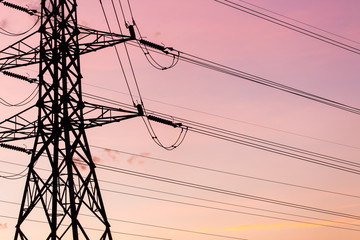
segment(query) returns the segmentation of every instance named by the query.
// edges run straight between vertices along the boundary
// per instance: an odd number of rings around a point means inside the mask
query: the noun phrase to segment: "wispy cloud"
[[[119,153],[115,151],[108,149],[104,149],[104,151],[107,155],[107,157],[114,161],[116,161],[118,158]]]
[[[253,229],[275,229],[296,228],[305,228],[316,227],[333,226],[337,225],[337,223],[333,221],[315,221],[313,222],[306,223],[296,222],[288,222],[276,223],[254,224],[242,225],[230,227],[222,228],[211,228],[203,229],[197,230],[201,232],[222,231],[237,231]],[[350,224],[355,224],[359,222],[360,221],[355,221],[357,222],[353,222]]]
[[[1,222],[0,225],[0,229],[7,229],[8,228],[7,223],[2,224]]]
[[[145,152],[143,153],[142,153],[138,155],[135,155],[131,156],[128,160],[127,158],[127,163],[129,163],[131,165],[136,164],[140,165],[144,164],[144,160],[142,159],[137,159],[142,157],[146,157],[150,156],[150,153]]]
[[[116,151],[109,149],[104,149],[103,151],[106,155],[101,157],[97,156],[93,156],[92,159],[94,163],[98,163],[102,162],[113,161],[123,162],[125,158],[121,158],[122,154]],[[143,153],[132,155],[129,158],[125,159],[125,163],[129,165],[141,165],[145,164],[145,159],[144,161],[143,157],[147,157],[151,154],[147,152],[143,152]],[[75,162],[76,165],[79,169],[84,170],[88,169],[87,165],[82,163],[82,161],[78,158],[74,158]]]
[[[133,155],[129,157],[126,161],[129,165],[135,165],[133,164],[141,165],[145,163],[145,162],[142,158],[142,157],[146,157],[150,156],[150,153],[146,152],[144,152],[137,155]],[[119,158],[121,154],[118,152],[108,149],[104,149],[105,153],[106,153],[108,158],[111,160],[116,161],[120,161],[120,158]]]
[[[88,165],[83,162],[80,158],[76,157],[74,157],[74,162],[77,167],[81,170],[86,170],[88,169]],[[93,156],[92,159],[94,163],[98,163],[101,162],[101,158],[97,157],[98,156]]]
[[[92,158],[94,163],[98,163],[102,161],[101,158],[97,157],[98,156],[93,156],[93,158]]]
[[[232,227],[225,228],[222,230],[227,231],[236,231],[250,229],[271,229],[284,228],[303,227],[308,227],[315,226],[315,225],[304,223],[299,223],[283,222],[285,223],[269,224],[263,224],[243,225]]]
[[[7,27],[8,23],[9,22],[5,19],[4,19],[0,21],[0,27],[5,28]]]

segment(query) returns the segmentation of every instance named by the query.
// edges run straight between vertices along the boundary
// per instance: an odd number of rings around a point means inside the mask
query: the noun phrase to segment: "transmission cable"
[[[360,225],[351,223],[331,220],[320,218],[282,212],[264,209],[260,208],[250,207],[245,206],[236,204],[232,204],[220,201],[211,200],[207,199],[180,194],[170,193],[171,192],[162,191],[140,187],[108,181],[103,180],[99,180],[99,182],[109,183],[111,184],[133,188],[138,189],[159,193],[192,199],[198,200],[230,206],[238,207],[267,212],[285,215],[295,217],[307,218],[308,219],[324,221],[329,223],[342,224],[354,226],[358,227]],[[222,208],[203,205],[183,202],[184,201],[176,201],[160,198],[147,196],[143,195],[134,194],[101,188],[102,191],[133,196],[137,197],[141,197],[150,199],[163,201],[193,206],[228,212],[244,214],[249,215],[274,219],[283,220],[301,223],[323,226],[348,230],[356,231],[360,231],[360,230],[351,228],[335,226],[330,226],[326,224],[319,224],[311,222],[300,221],[298,220],[272,216],[269,215],[257,214]],[[109,165],[107,168],[100,168],[100,169],[109,171],[113,171]],[[50,170],[40,169],[45,171],[50,172]],[[9,203],[6,201],[0,201],[1,202]],[[114,172],[119,173],[118,170]],[[219,235],[219,237],[225,237],[220,235]],[[106,166],[105,164],[101,166]],[[231,238],[230,236],[226,238]]]
[[[347,172],[356,174],[360,174],[360,170],[349,167],[360,167],[360,164],[358,163],[343,159],[337,158],[314,152],[305,150],[274,142],[231,131],[191,121],[185,119],[177,118],[156,112],[152,112],[159,116],[166,117],[170,119],[175,119],[180,122],[185,126],[191,131],[208,136],[227,141],[259,149],[304,161],[328,167]]]
[[[117,191],[112,190],[102,189],[103,191],[130,196],[133,197],[143,198],[160,201],[190,206],[208,209],[221,211],[246,215],[259,217],[286,221],[304,224],[308,225],[326,227],[340,229],[352,231],[360,231],[360,230],[352,228],[343,227],[324,224],[320,223],[310,222],[292,219],[281,217],[277,217],[268,215],[252,213],[234,210],[221,208],[198,204],[191,203],[180,201],[171,200],[162,198],[143,195]]]
[[[327,190],[306,186],[294,184],[268,179],[257,177],[231,172],[226,171],[212,168],[196,165],[183,163],[181,162],[168,160],[166,159],[162,159],[155,157],[146,156],[139,154],[132,153],[115,149],[107,148],[99,146],[91,145],[90,146],[90,147],[104,150],[109,150],[118,153],[120,153],[132,156],[144,158],[156,161],[163,162],[170,164],[192,168],[208,171],[216,173],[219,173],[232,176],[240,177],[265,182],[277,184],[286,186],[298,188],[314,191],[337,195],[342,196],[360,199],[360,195],[355,195]]]
[[[179,58],[183,61],[198,66],[229,75],[246,80],[256,83],[279,90],[285,92],[314,101],[336,108],[359,115],[360,115],[360,108],[350,106],[336,101],[313,94],[279,83],[270,80],[230,67],[190,54],[186,53],[182,51],[176,50],[180,53]],[[172,56],[174,54],[170,53],[166,54],[161,51],[154,49],[150,50],[162,55],[168,56]],[[133,46],[140,47],[135,44],[129,43],[128,44]]]
[[[360,168],[360,163],[355,162],[314,152],[267,140],[231,131],[185,119],[171,116],[154,111],[148,111],[150,114],[161,117],[170,121],[175,120],[188,128],[188,130],[207,136],[226,141],[231,142],[266,151],[289,157],[303,161],[312,163],[323,166],[359,175],[360,174],[360,170],[355,168]],[[101,97],[95,97],[87,96],[93,99],[101,100],[103,99],[109,103],[117,105],[117,101],[108,99]],[[121,104],[122,107],[126,104]]]
[[[0,97],[0,104],[1,104],[8,107],[19,107],[24,106],[28,104],[32,101],[34,100],[34,99],[37,95],[37,91],[39,87],[38,84],[37,86],[30,95],[23,100],[18,103],[10,103],[4,99]]]
[[[108,218],[110,217],[106,218],[110,221],[119,222],[136,225],[144,226],[148,227],[157,228],[175,231],[183,232],[187,233],[204,235],[214,237],[230,239],[242,240],[246,240],[247,239],[224,235],[214,234],[198,231],[189,230],[166,226],[162,226],[148,223],[132,221],[123,219],[113,218]],[[16,205],[20,205],[21,204],[12,201],[0,200],[1,203]],[[87,214],[79,213],[80,216],[95,218],[97,216]],[[15,219],[7,216],[0,216],[1,217]],[[34,207],[37,208],[42,208],[40,207]]]
[[[161,182],[187,187],[196,189],[215,193],[227,195],[235,197],[244,198],[256,201],[264,202],[291,208],[299,209],[314,212],[330,215],[353,219],[360,220],[360,216],[323,209],[318,208],[294,203],[267,198],[262,197],[223,189],[187,182],[174,179],[157,176],[124,169],[111,166],[111,167],[101,164],[97,164],[97,168],[101,169],[124,174]]]
[[[169,48],[156,44],[155,44],[144,39],[139,28],[134,19],[134,17],[130,3],[130,1],[128,0],[128,7],[131,15],[133,26],[135,27],[140,38],[137,41],[138,45],[142,51],[147,60],[150,64],[152,66],[156,69],[161,70],[166,70],[172,68],[177,65],[179,61],[179,57],[180,53],[178,51],[177,54],[172,54],[172,62],[167,66],[165,66],[161,65],[152,55],[150,50],[149,52],[148,46],[155,48],[162,51],[163,53],[168,54],[169,52],[174,50],[173,48]],[[122,11],[125,19],[125,15],[123,10]]]
[[[18,180],[23,178],[27,176],[27,173],[25,173],[28,168],[27,166],[24,170],[18,173],[11,173],[3,171],[0,171],[1,173],[6,174],[8,175],[0,175],[0,178],[3,178],[9,180]]]
[[[315,26],[298,20],[284,15],[273,11],[246,1],[242,0],[237,0],[239,1],[255,7],[266,11],[268,12],[293,21],[307,26],[321,31],[329,34],[343,39],[357,44],[360,44],[360,42],[346,37],[340,35],[329,31]]]
[[[119,186],[122,186],[134,189],[149,191],[151,192],[165,194],[167,195],[179,197],[203,201],[211,203],[219,204],[234,207],[242,208],[260,211],[278,214],[290,216],[295,217],[307,218],[308,219],[317,220],[334,223],[339,224],[351,225],[352,226],[360,227],[360,225],[358,224],[351,223],[338,221],[335,221],[327,219],[315,217],[302,215],[283,212],[265,209],[263,208],[251,207],[243,205],[229,203],[221,201],[212,200],[204,198],[197,197],[181,194],[174,193],[166,191],[163,191],[152,189],[136,186],[125,184],[118,183],[110,181],[100,180],[98,181],[100,182],[107,183]]]
[[[281,26],[305,35],[319,40],[323,42],[327,43],[345,50],[352,52],[356,54],[360,54],[360,49],[349,45],[330,38],[314,32],[287,22],[276,18],[244,6],[235,2],[227,0],[214,0],[214,1],[235,9],[249,14]]]
[[[130,56],[127,46],[126,42],[125,41],[124,46],[125,50],[130,67],[132,75],[140,101],[140,104],[143,105],[143,102],[140,90],[137,79],[132,62]],[[114,1],[115,0],[111,0],[113,9],[115,14],[118,27],[121,34],[123,34],[121,26],[115,6]],[[122,5],[120,1],[119,1],[124,20],[125,22],[125,17]],[[135,107],[135,102],[134,105]],[[126,25],[126,22],[125,23]],[[116,50],[117,52],[117,49]]]
[[[154,236],[144,235],[132,233],[128,233],[116,231],[111,230],[111,234],[112,233],[123,235],[132,236],[138,237],[155,239],[162,240],[171,240],[171,239],[159,237]],[[49,224],[49,222],[33,219],[27,219],[27,221],[32,222],[45,224]],[[83,227],[83,229],[91,230],[95,231],[99,231],[103,232],[105,230],[101,229],[94,228],[88,227]],[[19,218],[6,215],[0,215],[0,217],[10,219],[19,220],[17,219]],[[78,214],[81,215],[83,214]]]
[[[160,141],[152,125],[147,117],[141,116],[146,127],[148,132],[155,143],[161,147],[167,150],[172,150],[181,144],[185,137],[187,132],[187,128],[181,128],[181,130],[178,137],[173,144],[167,146]],[[136,88],[140,101],[140,103],[135,103],[134,97],[131,91],[129,83],[126,77],[125,69],[122,67],[123,72],[128,88],[130,94],[133,102],[133,105],[138,107],[139,110],[146,114],[146,109],[144,105],[139,87],[130,56],[126,44],[124,44],[125,49],[130,66],[133,78]],[[111,0],[114,12],[120,32],[122,33],[121,27],[117,12],[113,0]],[[107,23],[108,29],[111,33],[111,28],[104,8],[101,0],[100,2],[101,7]],[[121,62],[119,54],[116,46],[114,46],[119,62]],[[124,13],[121,3],[120,5],[122,13]],[[125,15],[124,18],[125,20]]]
[[[125,81],[131,98],[133,105],[135,105],[135,100],[134,100],[127,76],[125,72],[125,71],[124,67],[120,58],[119,51],[118,53],[117,47],[115,44],[114,47],[116,53],[117,59],[121,68],[123,75]],[[102,0],[99,0],[104,17],[109,31],[111,34],[111,28],[103,5]]]
[[[193,112],[199,113],[210,116],[223,119],[241,123],[258,127],[275,131],[292,135],[310,139],[326,143],[328,143],[345,147],[355,149],[360,149],[360,147],[359,147],[329,140],[301,134],[294,132],[276,128],[271,127],[245,121],[220,115],[207,112],[195,109],[182,106],[174,104],[167,103],[165,102],[147,98],[144,98],[145,100],[158,103],[165,105],[174,107],[187,110]],[[95,88],[113,92],[122,94],[123,95],[130,95],[127,93],[116,90],[104,87],[86,83],[83,83],[83,85],[87,85]]]
[[[276,128],[271,127],[245,121],[233,118],[223,116],[216,114],[203,111],[196,109],[185,107],[178,105],[152,99],[148,98],[144,98],[145,100],[158,103],[165,105],[174,107],[187,110],[193,112],[200,113],[206,115],[223,119],[241,123],[258,127],[271,130],[296,136],[310,139],[326,143],[328,143],[345,147],[355,149],[360,149],[360,147],[332,141],[307,135],[301,134],[294,132]],[[127,93],[108,88],[95,85],[86,83],[83,83],[83,85],[87,85],[96,88],[101,89],[112,92],[119,93],[125,95],[130,95]]]
[[[257,177],[236,173],[207,167],[196,165],[183,163],[181,162],[164,159],[157,158],[155,157],[145,156],[116,149],[107,148],[99,146],[93,145],[89,145],[90,147],[105,150],[109,150],[115,152],[129,155],[144,158],[150,159],[150,160],[162,162],[170,164],[192,168],[213,172],[218,173],[239,177],[246,178],[259,181],[272,183],[286,186],[299,188],[309,190],[326,193],[354,198],[360,198],[360,195],[355,195],[327,190],[306,186],[277,181],[275,180],[268,179]],[[1,160],[0,162],[15,165],[26,167],[26,165],[17,164]]]
[[[1,29],[0,33],[7,36],[15,37],[23,35],[29,33],[38,23],[40,19],[40,16],[37,16],[37,18],[34,24],[27,30],[23,32],[19,33],[14,33],[7,30],[0,26],[0,31]]]
[[[237,77],[247,80],[270,87],[292,94],[299,96],[321,103],[349,112],[354,113],[360,115],[360,109],[335,101],[322,97],[291,87],[263,78],[229,67],[199,57],[180,51],[176,50],[178,53],[178,57],[183,61],[206,68],[223,73]],[[150,50],[167,56],[175,57],[177,54],[169,53],[165,53],[162,51],[158,52],[154,50]],[[136,44],[127,43],[134,46]],[[151,44],[154,46],[157,44]]]
[[[118,173],[127,174],[138,177],[142,177],[153,180],[160,181],[168,183],[175,184],[187,187],[196,188],[202,190],[214,192],[239,197],[243,197],[248,198],[253,200],[262,201],[274,204],[277,204],[289,207],[299,208],[300,209],[322,213],[356,219],[358,216],[351,215],[343,213],[335,212],[306,206],[297,204],[265,198],[260,197],[251,195],[234,192],[222,189],[205,186],[177,180],[141,173],[113,167],[108,166],[100,164],[98,164],[98,168],[101,169],[111,171]],[[218,210],[241,213],[246,214],[277,219],[288,220],[288,219],[281,218],[264,215],[248,213],[217,208],[201,205],[184,203],[188,205],[202,207]],[[121,193],[123,194],[140,197],[144,197],[152,199],[171,202],[176,203],[180,203],[185,204],[181,202],[168,200],[167,200],[140,195],[136,195],[127,193]],[[353,229],[342,228],[342,229],[353,230]],[[114,191],[104,189],[107,191],[114,192]],[[294,220],[298,223],[300,221]],[[323,225],[321,224],[314,224],[317,225]],[[301,221],[303,223],[307,223],[305,222]],[[347,222],[343,224],[348,224]],[[48,171],[48,170],[42,169]]]
[[[178,136],[178,137],[173,144],[167,146],[159,139],[152,125],[149,120],[146,116],[146,109],[141,94],[137,80],[134,70],[126,43],[124,43],[124,45],[127,56],[131,69],[133,77],[140,100],[140,103],[136,105],[138,109],[139,112],[144,113],[142,114],[140,114],[147,129],[147,130],[151,137],[154,142],[159,146],[167,150],[172,150],[179,146],[183,141],[185,138],[186,134],[188,130],[187,128],[181,128],[180,132]],[[129,0],[128,2],[128,6],[130,11],[133,24],[137,29],[137,30],[141,37],[141,34],[135,22],[133,14],[131,8]],[[114,13],[115,13],[117,21],[118,26],[121,32],[121,28],[120,23],[118,19],[117,14],[114,3],[113,5]],[[124,10],[120,1],[119,1],[124,20],[126,25],[127,25],[125,18],[125,15]],[[161,69],[164,70],[165,68]],[[143,114],[145,115],[144,117]]]
[[[291,87],[263,78],[229,67],[201,58],[195,56],[187,53],[181,52],[180,58],[187,62],[216,71],[240,78],[273,88],[314,101],[325,104],[329,106],[333,107],[353,113],[360,115],[360,109],[332,100],[319,96]]]

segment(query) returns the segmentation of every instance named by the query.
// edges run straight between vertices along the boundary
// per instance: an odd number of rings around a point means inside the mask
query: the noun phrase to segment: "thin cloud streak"
[[[313,221],[315,222],[307,223],[299,223],[287,222],[277,223],[257,224],[253,224],[236,226],[232,227],[220,228],[215,228],[201,229],[197,231],[199,231],[203,232],[220,231],[239,231],[253,229],[279,229],[300,228],[310,228],[319,227],[330,226],[334,226],[339,225],[334,222],[330,221]],[[360,221],[355,221],[351,223],[354,224],[359,224],[360,222]]]
[[[7,229],[8,228],[7,223],[2,224],[1,222],[0,227],[0,229]]]

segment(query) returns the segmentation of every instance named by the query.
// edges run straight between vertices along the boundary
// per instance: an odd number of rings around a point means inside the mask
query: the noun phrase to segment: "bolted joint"
[[[69,48],[69,44],[66,42],[62,42],[61,44],[60,42],[59,48],[61,52],[67,52]]]
[[[77,109],[81,110],[85,108],[85,105],[83,101],[79,101],[77,105]]]

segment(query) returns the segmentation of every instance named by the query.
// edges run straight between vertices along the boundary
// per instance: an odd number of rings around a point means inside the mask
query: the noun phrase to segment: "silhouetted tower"
[[[39,84],[39,98],[36,104],[5,120],[0,123],[0,146],[28,153],[32,153],[14,239],[19,240],[41,239],[54,240],[70,240],[89,239],[112,240],[110,228],[105,211],[88,142],[84,130],[140,116],[145,117],[142,105],[130,107],[125,105],[121,108],[100,105],[83,101],[81,83],[82,77],[80,69],[80,55],[92,52],[130,40],[135,40],[135,32],[133,26],[128,26],[130,36],[95,30],[82,26],[78,26],[77,19],[77,5],[76,0],[41,0],[41,24],[39,30],[31,34],[0,51],[0,72],[6,75]],[[35,64],[39,65],[39,79],[29,78],[7,70]],[[8,144],[6,143],[25,139],[34,139],[34,145],[32,150]],[[148,119],[182,129],[181,133],[186,132],[182,125],[149,114]],[[6,6],[14,8],[32,15],[39,14],[35,11],[0,0]],[[144,40],[139,41],[143,44],[167,52],[163,46],[157,45]],[[27,119],[29,111],[38,110],[37,120],[31,120]],[[33,47],[34,38],[40,34],[40,45]],[[45,225],[41,229],[32,227],[36,222]],[[179,138],[176,143],[181,143],[183,138]],[[166,149],[172,149],[177,146],[173,145]],[[164,146],[158,141],[159,146]]]
[[[39,52],[39,98],[37,102],[38,112],[37,126],[31,160],[17,225],[16,228],[15,239],[31,239],[30,235],[32,222],[27,221],[33,214],[38,220],[40,214],[48,225],[41,230],[47,234],[46,239],[56,240],[63,239],[112,239],[109,225],[95,172],[95,166],[93,162],[85,132],[83,113],[84,107],[82,96],[80,64],[80,52],[78,38],[80,33],[77,22],[77,4],[75,0],[53,0],[47,1],[41,0],[41,25],[39,30],[41,38]],[[37,165],[48,166],[51,171],[47,172],[37,170]],[[97,231],[92,230],[91,235],[85,226],[94,226]],[[93,217],[85,222],[84,218],[89,215]]]

